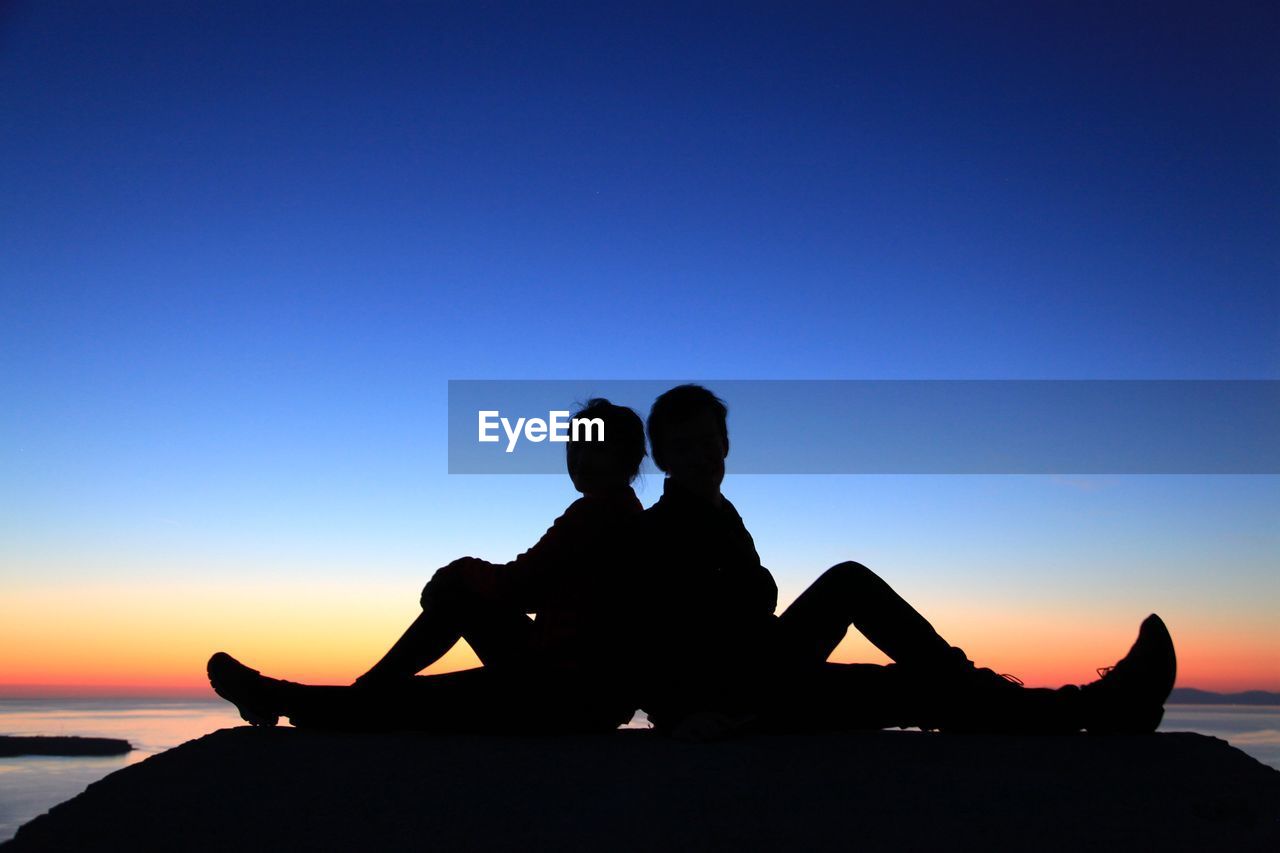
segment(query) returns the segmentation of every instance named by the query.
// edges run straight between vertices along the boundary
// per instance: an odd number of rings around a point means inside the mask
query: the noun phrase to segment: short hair
[[[633,481],[638,474],[641,463],[646,454],[644,426],[638,414],[630,408],[613,404],[607,398],[591,398],[571,416],[571,420],[584,419],[600,419],[603,423],[604,446],[616,462],[620,474],[626,475],[627,482]],[[566,447],[566,458],[572,466],[572,459],[577,447],[584,443],[582,439],[573,441],[576,431],[570,429],[570,442]],[[591,430],[582,430],[587,437],[592,434]]]
[[[725,402],[705,387],[694,384],[684,384],[672,388],[660,395],[652,405],[647,422],[648,435],[654,463],[661,470],[666,471],[665,456],[666,442],[674,424],[689,420],[705,412],[711,413],[717,421],[721,437],[727,450],[729,444],[727,426],[728,407]]]

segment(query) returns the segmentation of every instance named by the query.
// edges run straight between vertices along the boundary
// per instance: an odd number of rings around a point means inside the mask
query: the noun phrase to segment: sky
[[[447,381],[456,379],[826,379],[1280,379],[1280,10],[1268,3],[745,4],[9,2],[0,11],[0,691],[205,692],[203,662],[219,648],[279,677],[345,684],[370,665],[416,613],[419,589],[435,568],[463,554],[504,561],[528,547],[575,496],[567,477],[447,474]],[[1181,686],[1280,690],[1280,480],[1264,475],[734,475],[732,453],[724,491],[742,514],[787,603],[828,565],[855,558],[881,573],[974,660],[1037,685],[1084,681],[1125,653],[1146,613],[1161,613],[1178,644]],[[834,659],[883,661],[877,650],[851,635]],[[661,474],[650,466],[636,488],[647,506],[661,494]],[[475,663],[460,647],[438,669]]]

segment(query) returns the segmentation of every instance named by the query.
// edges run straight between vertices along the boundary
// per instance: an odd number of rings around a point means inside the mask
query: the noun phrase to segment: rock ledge
[[[527,850],[840,850],[967,849],[1280,850],[1280,774],[1215,738],[1181,732],[1140,737],[997,737],[888,732],[762,737],[705,745],[676,743],[643,730],[581,737],[494,737],[410,734],[359,735],[243,728],[221,730],[118,771],[22,827],[3,853],[38,851],[176,850],[209,851],[522,849]]]

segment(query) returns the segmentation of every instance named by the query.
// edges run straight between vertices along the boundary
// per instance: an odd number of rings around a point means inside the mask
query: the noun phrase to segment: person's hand
[[[731,716],[723,713],[710,711],[691,714],[674,727],[670,734],[673,739],[693,743],[704,743],[722,740],[741,734],[755,718],[751,716]]]
[[[467,556],[459,558],[437,570],[424,588],[420,597],[420,605],[425,609],[429,600],[436,595],[453,593],[469,580],[470,576],[474,574],[474,567],[478,564],[484,565],[484,561],[474,557]]]

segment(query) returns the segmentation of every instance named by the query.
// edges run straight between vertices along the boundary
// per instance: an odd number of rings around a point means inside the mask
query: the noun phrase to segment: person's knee
[[[824,573],[823,578],[830,583],[849,588],[859,588],[884,582],[877,575],[864,565],[855,561],[846,561],[833,566]]]
[[[430,607],[446,607],[452,609],[462,609],[470,605],[471,601],[470,589],[452,564],[436,571],[422,590],[420,603],[424,610]]]
[[[828,569],[826,574],[838,578],[845,580],[858,580],[863,579],[869,576],[874,577],[874,573],[864,565],[855,561],[846,561],[835,565]]]

